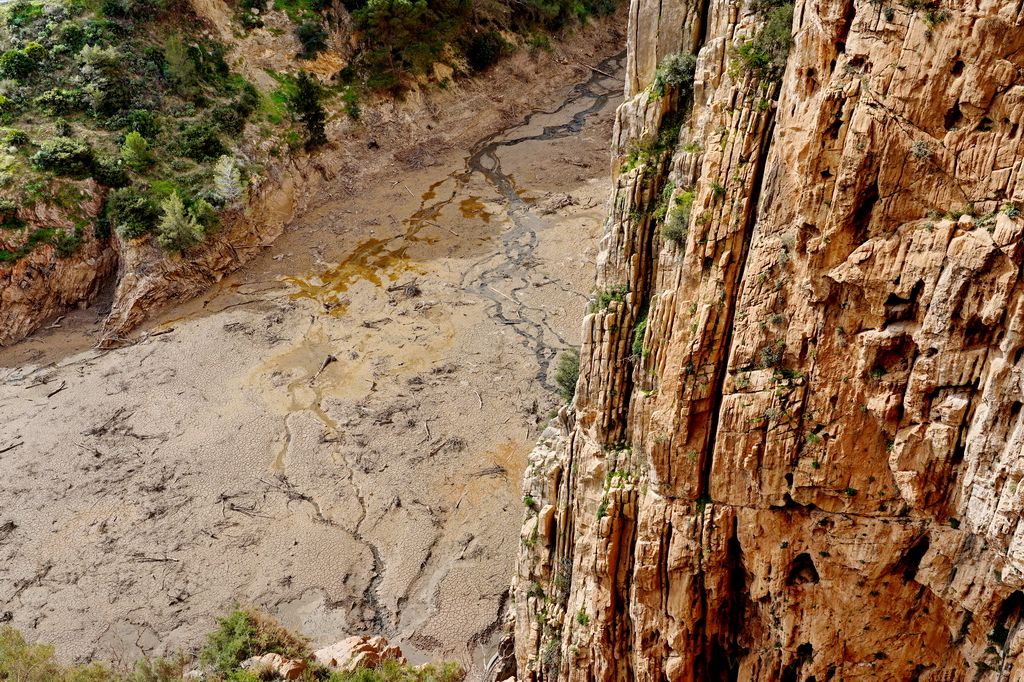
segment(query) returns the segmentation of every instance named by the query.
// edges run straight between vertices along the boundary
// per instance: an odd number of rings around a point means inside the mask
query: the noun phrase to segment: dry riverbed
[[[190,648],[233,601],[258,604],[323,645],[351,633],[378,632],[398,641],[414,661],[448,656],[479,667],[494,649],[495,629],[512,571],[522,513],[519,484],[527,452],[558,403],[552,387],[553,361],[560,350],[577,345],[609,192],[607,148],[622,82],[595,72],[589,81],[561,91],[560,101],[467,148],[427,154],[405,173],[335,196],[330,187],[265,255],[197,301],[181,306],[147,329],[138,342],[116,350],[69,352],[76,340],[62,329],[98,323],[96,310],[75,313],[58,329],[0,353],[0,616],[34,639],[54,643],[64,657],[129,661],[143,654]],[[622,61],[610,60],[600,70],[620,74]]]

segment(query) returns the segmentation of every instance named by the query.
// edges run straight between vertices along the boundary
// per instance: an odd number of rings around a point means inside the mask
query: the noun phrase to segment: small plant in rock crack
[[[603,311],[608,309],[613,302],[623,302],[629,291],[628,285],[611,285],[597,292],[596,297],[591,306],[591,312]]]
[[[918,139],[914,141],[911,146],[911,155],[918,160],[923,160],[927,159],[932,155],[932,151],[931,147],[927,141]]]
[[[579,351],[575,349],[569,349],[562,353],[558,360],[555,375],[555,381],[561,396],[567,403],[571,403],[575,395],[576,387],[579,378],[580,370],[580,358]]]
[[[547,671],[552,672],[559,670],[561,659],[561,640],[557,637],[549,640],[545,646],[542,655],[542,663]]]
[[[684,190],[677,195],[674,201],[674,205],[668,210],[665,220],[661,229],[661,235],[663,239],[672,241],[681,247],[685,248],[693,202],[696,194],[690,190]]]
[[[664,58],[656,71],[652,86],[653,93],[659,97],[664,97],[669,90],[677,89],[681,100],[688,99],[692,91],[696,69],[696,58],[693,54],[675,53]]]
[[[783,358],[785,350],[785,342],[780,340],[779,341],[771,343],[763,347],[760,351],[760,366],[762,369],[778,367]]]
[[[523,500],[524,506],[529,509],[535,509],[536,505],[536,500],[530,495],[524,495]]]
[[[581,608],[576,616],[576,620],[578,624],[585,627],[589,624],[590,618],[585,609]]]

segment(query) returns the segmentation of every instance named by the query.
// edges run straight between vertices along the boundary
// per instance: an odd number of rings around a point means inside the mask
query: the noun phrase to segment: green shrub
[[[634,329],[632,340],[632,355],[640,357],[646,355],[643,344],[648,323],[648,318],[646,312]]]
[[[0,137],[5,145],[11,147],[21,147],[29,144],[30,140],[28,135],[24,131],[17,129],[9,129],[4,131]]]
[[[361,109],[359,103],[357,90],[352,87],[346,87],[342,95],[345,112],[351,120],[356,121],[361,117]]]
[[[127,134],[121,148],[121,157],[128,166],[137,171],[141,171],[150,166],[153,161],[153,156],[148,142],[143,135],[138,132],[133,130]]]
[[[784,73],[789,50],[792,45],[792,35],[793,7],[792,2],[770,8],[765,17],[765,23],[752,40],[743,43],[734,50],[734,55],[743,69],[759,80],[767,82],[780,80]]]
[[[312,59],[320,52],[326,49],[327,45],[327,33],[319,21],[307,21],[298,25],[295,30],[295,35],[300,44],[301,48],[299,54],[300,59]]]
[[[326,142],[325,126],[326,114],[321,103],[322,95],[322,90],[318,83],[306,72],[302,70],[296,80],[295,89],[288,102],[291,108],[305,126],[307,131],[306,146],[308,150],[320,146]]]
[[[8,680],[12,682],[108,682],[114,678],[113,673],[99,665],[94,664],[81,667],[66,667],[59,664],[54,660],[54,651],[52,646],[28,644],[17,630],[5,625],[0,628],[0,680]],[[0,260],[8,260],[2,256],[11,252],[0,252]]]
[[[216,199],[225,204],[231,203],[240,197],[243,191],[240,172],[234,157],[227,155],[219,157],[214,166],[214,191]]]
[[[307,658],[310,654],[307,641],[289,632],[269,616],[248,608],[236,608],[232,613],[218,620],[218,628],[207,637],[207,643],[200,653],[200,660],[222,674],[228,674],[242,661],[249,657],[266,653],[277,653],[289,658]]]
[[[187,212],[183,201],[178,193],[173,192],[161,204],[162,214],[156,228],[157,241],[164,249],[174,252],[179,252],[201,241],[203,237],[203,231],[193,216]]]
[[[612,285],[603,289],[598,292],[593,306],[593,310],[606,310],[612,302],[622,302],[629,290],[626,285]]]
[[[38,170],[51,172],[57,175],[62,175],[79,178],[88,176],[92,169],[94,157],[91,146],[86,141],[65,137],[57,137],[43,143],[38,152],[32,156],[31,163]]]
[[[192,201],[188,208],[189,215],[193,218],[203,234],[208,234],[220,226],[220,216],[216,209],[208,202],[201,197]]]
[[[92,168],[90,173],[93,178],[102,185],[113,188],[119,188],[126,187],[130,182],[127,172],[121,162],[119,158],[107,156],[97,156],[94,160]]]
[[[560,355],[556,366],[555,379],[556,384],[562,397],[567,403],[571,402],[575,394],[577,384],[580,372],[580,357],[578,349],[570,349],[565,351]]]
[[[219,136],[217,129],[213,124],[203,121],[186,122],[181,128],[178,141],[179,149],[183,155],[198,161],[208,161],[223,155],[227,151]]]
[[[0,54],[0,77],[16,80],[22,80],[33,72],[37,66],[37,62],[24,50],[14,49],[9,49]]]
[[[176,36],[172,36],[164,43],[164,59],[165,73],[168,79],[182,90],[188,91],[196,85],[199,79],[199,74],[195,63],[181,39]]]
[[[85,105],[85,95],[80,89],[51,89],[36,97],[33,104],[51,115],[62,115],[81,110]]]
[[[7,25],[14,28],[26,26],[43,15],[44,11],[42,3],[36,2],[29,0],[18,0],[10,5],[7,16]]]
[[[80,227],[76,227],[71,233],[60,231],[55,235],[53,242],[55,246],[56,253],[59,258],[65,258],[69,257],[75,253],[84,241],[84,230]]]
[[[126,187],[109,193],[105,209],[105,216],[109,224],[121,237],[131,239],[138,238],[154,230],[159,213],[158,208],[147,195],[132,187]]]
[[[479,31],[472,36],[466,49],[466,58],[471,69],[476,72],[484,71],[493,65],[501,58],[506,46],[500,35],[495,30]]]
[[[674,206],[668,212],[660,232],[663,239],[674,241],[678,245],[685,247],[687,238],[692,205],[695,194],[691,191],[685,191],[677,195]]]
[[[155,139],[160,132],[161,128],[159,120],[154,112],[143,109],[133,109],[117,113],[106,121],[111,128],[122,130],[134,131],[148,139]]]
[[[0,198],[0,229],[21,229],[26,223],[17,215],[18,205],[14,200],[7,198]]]
[[[656,71],[652,86],[653,93],[660,97],[664,97],[669,90],[678,90],[680,100],[687,100],[692,92],[695,75],[696,65],[696,58],[693,54],[675,53],[664,58]]]

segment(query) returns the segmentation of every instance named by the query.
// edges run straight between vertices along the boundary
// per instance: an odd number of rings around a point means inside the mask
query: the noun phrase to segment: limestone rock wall
[[[533,454],[524,484],[527,506],[515,586],[518,677],[528,680],[848,679],[1001,680],[1024,678],[1024,524],[1022,388],[1024,353],[1022,123],[1024,119],[1024,17],[1019,3],[952,0],[933,6],[845,0],[803,0],[794,4],[793,44],[781,83],[759,82],[737,65],[735,49],[760,30],[764,16],[745,3],[634,0],[631,7],[626,91],[612,147],[616,181],[599,274],[600,297],[585,324],[577,398]],[[692,97],[657,96],[650,86],[663,56],[680,51],[698,55]],[[661,238],[660,196],[672,206],[684,190],[694,193],[685,245]],[[634,149],[683,113],[680,135],[667,149],[637,155]]]

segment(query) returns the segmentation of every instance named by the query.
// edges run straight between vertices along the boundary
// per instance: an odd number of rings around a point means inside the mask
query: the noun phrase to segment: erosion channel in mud
[[[454,657],[477,670],[490,655],[518,544],[522,505],[518,487],[527,452],[559,403],[550,376],[557,353],[577,343],[608,195],[607,150],[621,83],[622,56],[603,62],[555,108],[534,113],[467,151],[451,150],[388,180],[343,196],[326,195],[261,258],[201,299],[177,308],[127,347],[62,354],[57,330],[0,353],[0,614],[32,639],[55,644],[65,657],[129,661],[140,655],[193,647],[215,618],[237,601],[261,606],[322,645],[364,631],[396,639],[413,661]]]

